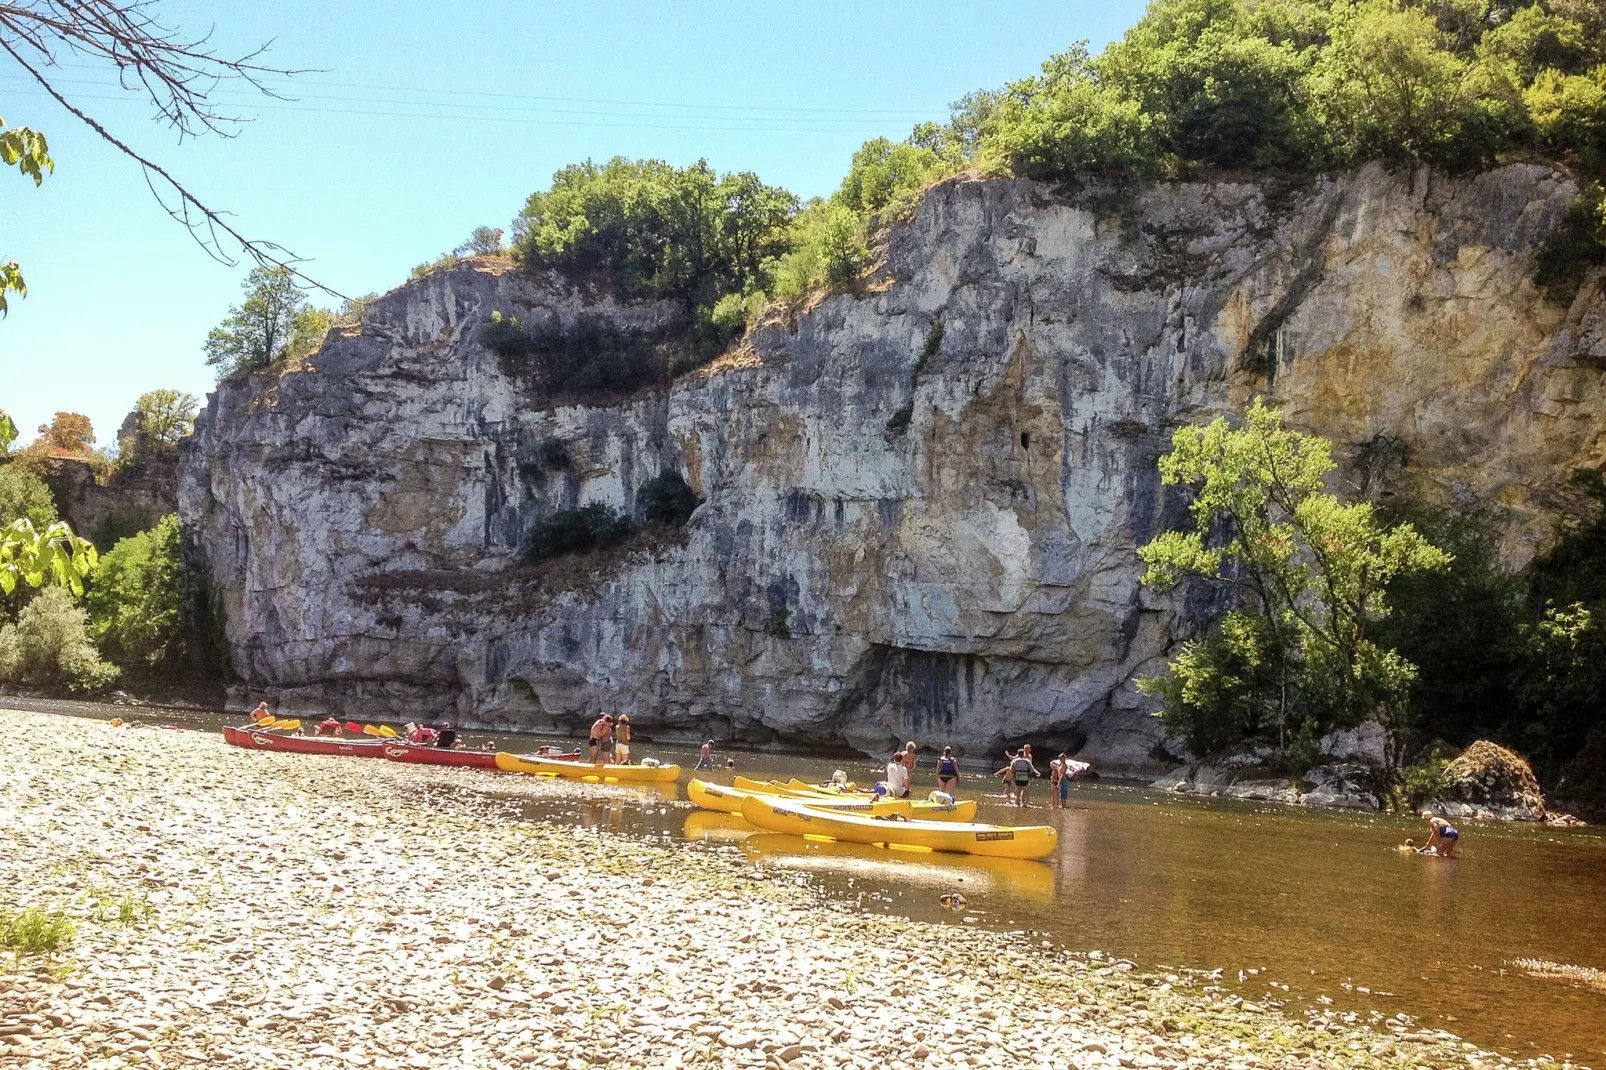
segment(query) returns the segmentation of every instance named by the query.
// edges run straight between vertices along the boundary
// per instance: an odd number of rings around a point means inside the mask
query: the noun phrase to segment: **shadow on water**
[[[1460,858],[1449,860],[1401,854],[1396,845],[1425,833],[1420,818],[1332,813],[1214,800],[1191,800],[1130,788],[1078,783],[1063,811],[1036,804],[1024,814],[1000,803],[994,783],[962,780],[961,795],[981,798],[979,821],[1054,824],[1061,846],[1045,863],[894,852],[851,844],[813,842],[749,829],[739,817],[693,810],[676,791],[608,789],[608,794],[520,800],[523,816],[630,838],[678,842],[735,856],[865,909],[948,924],[1030,931],[1072,949],[1097,949],[1150,966],[1215,968],[1248,999],[1285,1006],[1291,1014],[1328,1007],[1368,1022],[1399,1013],[1517,1056],[1550,1053],[1597,1065],[1606,1057],[1606,990],[1533,976],[1518,960],[1606,969],[1606,841],[1601,829],[1556,830],[1516,825],[1465,825]],[[873,772],[837,761],[763,753],[737,753],[743,776],[824,779],[838,766],[863,781]],[[142,711],[75,703],[27,704],[31,708],[101,717],[120,716],[214,730],[223,722],[216,714]],[[440,768],[442,780],[496,796],[498,773]],[[682,786],[693,774],[694,750],[638,745],[638,750],[683,765]],[[938,897],[957,892],[965,898],[960,910],[947,910]],[[704,777],[728,785],[734,772],[722,768]],[[506,739],[509,749],[533,748],[537,740]]]

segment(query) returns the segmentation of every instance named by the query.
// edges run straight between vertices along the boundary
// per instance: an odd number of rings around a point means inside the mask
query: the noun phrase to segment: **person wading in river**
[[[1008,767],[1009,779],[1006,783],[1012,784],[1015,804],[1022,807],[1029,806],[1028,797],[1031,777],[1043,775],[1032,764],[1030,745],[1023,745],[1021,749],[1011,761]]]
[[[958,777],[957,759],[954,757],[952,746],[945,746],[936,763],[936,776],[938,790],[953,795]]]

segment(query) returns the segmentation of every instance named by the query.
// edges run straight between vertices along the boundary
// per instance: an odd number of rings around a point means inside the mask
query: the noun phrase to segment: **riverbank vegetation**
[[[1375,721],[1384,726],[1390,744],[1383,761],[1391,778],[1410,731],[1409,692],[1417,667],[1372,637],[1373,623],[1388,616],[1387,586],[1397,577],[1445,569],[1451,558],[1404,522],[1386,527],[1369,504],[1345,504],[1325,486],[1336,467],[1326,440],[1283,428],[1280,415],[1256,399],[1238,427],[1221,417],[1207,426],[1179,428],[1159,466],[1164,485],[1185,487],[1190,495],[1191,529],[1164,532],[1140,550],[1147,585],[1168,590],[1190,576],[1224,587],[1230,604],[1207,635],[1185,642],[1164,673],[1140,681],[1141,689],[1162,699],[1161,719],[1199,755],[1209,755],[1250,742],[1272,746],[1282,764],[1308,767],[1320,758],[1320,739],[1331,731]]]
[[[1347,504],[1325,489],[1334,464],[1326,441],[1289,430],[1257,399],[1237,425],[1225,419],[1179,430],[1159,466],[1164,484],[1187,488],[1192,526],[1162,534],[1140,550],[1149,585],[1167,590],[1188,577],[1211,586],[1219,609],[1203,633],[1183,643],[1166,669],[1140,684],[1160,701],[1165,725],[1200,758],[1263,748],[1272,765],[1297,774],[1321,760],[1322,737],[1373,720],[1385,729],[1384,787],[1405,803],[1431,798],[1455,754],[1478,740],[1492,740],[1528,758],[1546,789],[1568,804],[1595,811],[1582,784],[1595,773],[1586,754],[1606,743],[1606,480],[1585,477],[1579,515],[1564,523],[1553,545],[1519,573],[1501,567],[1493,518],[1410,506]]]
[[[117,684],[166,693],[212,691],[227,674],[206,614],[186,612],[186,601],[200,586],[185,568],[177,516],[148,516],[133,531],[116,531],[144,509],[113,507],[91,543],[63,520],[53,483],[61,484],[63,464],[88,462],[81,454],[94,439],[85,417],[62,412],[29,448],[14,451],[15,425],[0,412],[0,567],[0,687],[51,694],[96,695]],[[114,482],[122,472],[142,477],[145,466],[164,465],[153,478],[175,478],[178,441],[194,427],[196,399],[178,391],[160,390],[142,394],[116,455],[102,455],[95,477]],[[60,445],[62,429],[72,430],[72,450]]]

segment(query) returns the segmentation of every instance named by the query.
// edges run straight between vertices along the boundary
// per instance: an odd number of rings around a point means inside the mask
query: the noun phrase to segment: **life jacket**
[[[1018,757],[1012,760],[1011,766],[1014,777],[1018,780],[1030,777],[1032,766],[1030,760],[1023,757]]]
[[[938,758],[937,767],[937,771],[938,775],[946,778],[956,776],[957,772],[957,760],[951,757],[944,756]]]

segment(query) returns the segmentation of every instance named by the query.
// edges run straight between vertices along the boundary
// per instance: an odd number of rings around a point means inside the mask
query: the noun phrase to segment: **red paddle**
[[[357,734],[362,734],[363,730],[362,726],[354,722],[346,722],[344,726],[345,731]]]

